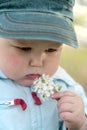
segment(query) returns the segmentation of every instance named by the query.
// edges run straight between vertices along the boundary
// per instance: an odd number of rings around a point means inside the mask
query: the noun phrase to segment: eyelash
[[[33,48],[29,48],[23,47],[24,48],[19,47],[17,48],[24,51],[29,51]]]
[[[46,50],[46,52],[54,52],[58,50],[55,49],[49,48],[51,49]]]
[[[24,48],[18,47],[17,48],[23,51],[31,51],[32,49],[33,48],[29,48],[23,47]],[[44,51],[48,53],[49,53],[57,51],[57,49],[54,49],[50,48]]]

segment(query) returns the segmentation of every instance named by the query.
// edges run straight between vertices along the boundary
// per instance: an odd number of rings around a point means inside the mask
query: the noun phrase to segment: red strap
[[[21,105],[22,109],[23,110],[24,110],[28,107],[27,106],[26,102],[22,99],[14,99],[14,104],[17,105]]]
[[[32,96],[35,101],[36,106],[37,105],[41,105],[42,104],[41,101],[37,95],[36,92],[32,92]]]

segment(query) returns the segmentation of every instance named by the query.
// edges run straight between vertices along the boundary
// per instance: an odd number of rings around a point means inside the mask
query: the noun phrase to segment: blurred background
[[[87,0],[76,0],[76,3],[74,9],[74,25],[77,36],[78,41],[79,45],[79,48],[77,49],[70,47],[64,45],[64,48],[62,54],[61,66],[71,75],[74,79],[82,85],[83,85],[84,88],[87,95]]]

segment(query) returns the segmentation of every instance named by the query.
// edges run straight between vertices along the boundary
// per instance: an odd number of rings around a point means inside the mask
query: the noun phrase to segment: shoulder
[[[3,97],[3,98],[7,97],[5,98],[10,97],[14,97],[22,93],[24,89],[24,87],[20,87],[22,86],[18,84],[12,80],[4,78],[0,78],[0,98]]]
[[[83,89],[82,85],[81,85],[72,78],[62,67],[59,67],[55,74],[53,75],[53,79],[54,77],[60,84],[64,84],[62,85],[66,87],[63,88],[68,89],[70,89],[75,91],[75,92],[80,94],[81,95],[85,95],[84,89]]]
[[[63,82],[64,82],[68,85],[73,86],[71,85],[76,85],[76,81],[65,71],[62,67],[59,67],[55,74],[54,73],[53,78],[60,80]]]

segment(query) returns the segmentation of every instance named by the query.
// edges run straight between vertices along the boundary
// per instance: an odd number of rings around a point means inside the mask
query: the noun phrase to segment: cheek
[[[23,67],[23,58],[20,56],[16,54],[11,54],[13,53],[9,54],[8,54],[5,59],[4,64],[5,64],[8,71],[12,71],[16,73],[20,71],[20,68],[22,71]]]
[[[2,70],[4,74],[8,77],[12,79],[16,79],[20,77],[23,73],[24,70],[26,70],[25,66],[26,68],[26,63],[25,65],[26,61],[26,60],[23,55],[18,54],[18,52],[15,52],[17,51],[7,49],[6,51],[6,49],[3,51],[4,50],[0,51],[0,70]]]
[[[2,70],[6,75],[7,76],[10,78],[14,79],[18,78],[21,74],[24,68],[23,66],[24,62],[23,64],[23,58],[22,57],[15,54],[8,54],[4,60],[2,64],[2,69],[1,67]],[[3,64],[4,64],[4,65],[3,66]]]
[[[0,69],[4,72],[7,77],[14,77],[12,78],[16,77],[19,72],[21,72],[19,69],[21,68],[20,63],[21,62],[19,57],[15,54],[14,54],[7,52],[5,54],[4,52],[2,56],[0,56]]]
[[[53,57],[53,58],[48,60],[47,65],[46,67],[45,65],[46,69],[45,70],[46,74],[50,75],[51,76],[56,72],[59,66],[60,60],[60,56],[57,56]]]
[[[20,58],[16,55],[12,54],[10,56],[10,54],[6,57],[6,61],[10,66],[14,66],[14,67],[18,66],[20,62]]]

